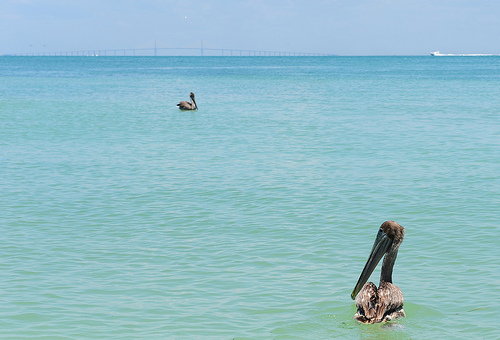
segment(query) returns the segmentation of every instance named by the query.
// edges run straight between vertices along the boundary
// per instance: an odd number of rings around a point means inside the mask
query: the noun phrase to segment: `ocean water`
[[[0,261],[0,338],[5,339],[429,339],[500,338],[498,323],[500,292],[500,57],[0,57],[0,204],[1,208]],[[356,309],[350,296],[369,253],[381,222],[394,219],[407,229],[395,266],[393,280],[404,292],[407,317],[387,324],[361,325],[352,319]],[[180,112],[175,105],[194,91],[199,108],[197,112]],[[370,279],[378,284],[378,268]]]

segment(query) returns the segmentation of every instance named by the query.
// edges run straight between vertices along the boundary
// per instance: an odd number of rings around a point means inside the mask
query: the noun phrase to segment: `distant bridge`
[[[258,50],[233,49],[211,48],[204,48],[202,42],[201,47],[191,48],[150,47],[150,48],[115,49],[101,49],[47,52],[24,53],[14,54],[7,54],[14,56],[333,56],[333,54],[317,53],[292,52],[280,51]]]

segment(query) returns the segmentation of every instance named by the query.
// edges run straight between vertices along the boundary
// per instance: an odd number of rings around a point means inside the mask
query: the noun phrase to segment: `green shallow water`
[[[129,338],[297,339],[312,338],[407,339],[500,337],[496,325],[500,293],[499,248],[500,164],[500,57],[435,58],[425,57],[176,58],[2,57],[0,63],[0,202],[2,209],[0,244],[1,337],[62,339]],[[404,294],[407,318],[384,325],[360,325],[352,319],[356,309],[350,295],[370,250],[380,223],[394,219],[406,228],[406,237],[400,249],[393,278]],[[196,93],[198,112],[180,112],[175,106],[179,100],[187,100],[190,90]],[[378,283],[378,269],[370,279]]]

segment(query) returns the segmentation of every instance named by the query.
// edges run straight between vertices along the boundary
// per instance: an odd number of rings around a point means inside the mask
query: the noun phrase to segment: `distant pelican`
[[[402,292],[396,285],[392,284],[392,276],[393,268],[397,255],[398,249],[404,238],[404,228],[394,221],[386,221],[381,226],[368,259],[356,285],[351,295],[352,300],[356,299],[357,312],[354,317],[357,321],[369,324],[389,321],[397,318],[406,316],[403,307],[403,296]],[[381,271],[380,283],[378,289],[373,282],[366,282],[374,270],[380,260],[385,255]]]
[[[192,102],[182,101],[178,104],[176,105],[178,106],[180,110],[197,110],[198,108],[195,100],[195,96],[193,92],[190,93],[190,98]]]

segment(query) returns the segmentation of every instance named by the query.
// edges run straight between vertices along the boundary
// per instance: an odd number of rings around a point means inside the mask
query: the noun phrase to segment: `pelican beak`
[[[370,254],[368,259],[353,291],[350,297],[354,300],[359,292],[363,286],[367,281],[381,259],[387,251],[393,242],[381,228],[378,233]]]
[[[194,104],[196,108],[197,111],[198,108],[197,104],[194,98],[192,99]]]

